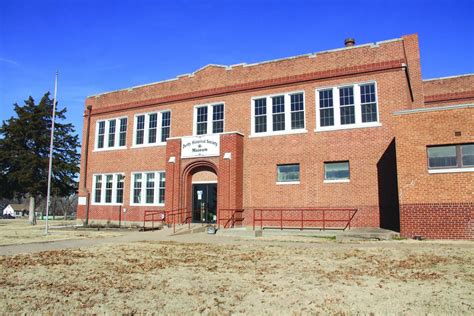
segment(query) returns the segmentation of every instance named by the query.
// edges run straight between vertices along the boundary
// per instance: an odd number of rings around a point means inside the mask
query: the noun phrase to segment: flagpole
[[[53,103],[52,122],[51,127],[50,150],[49,155],[49,159],[48,182],[47,192],[46,209],[46,216],[45,233],[47,236],[48,232],[48,227],[49,211],[51,196],[50,198],[51,186],[52,165],[53,147],[54,133],[55,119],[56,101],[57,93],[58,75],[58,71],[56,71],[55,84],[54,96]]]

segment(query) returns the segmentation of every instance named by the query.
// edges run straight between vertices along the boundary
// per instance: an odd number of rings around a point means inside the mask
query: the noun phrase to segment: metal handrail
[[[228,228],[229,223],[231,223],[231,227],[232,229],[235,225],[236,220],[235,215],[238,213],[243,213],[244,211],[244,209],[219,209],[219,217],[217,223],[218,221],[218,229],[220,229],[220,225],[221,221],[226,221],[224,225],[223,224],[223,228]],[[224,211],[231,211],[231,216],[227,218],[223,218],[222,215]]]
[[[309,222],[309,223],[322,222],[322,230],[326,230],[326,223],[328,222],[332,223],[341,222],[347,223],[341,228],[344,230],[351,227],[351,223],[355,215],[358,211],[358,209],[352,208],[310,208],[305,207],[301,208],[255,208],[253,211],[253,228],[255,231],[256,223],[260,221],[260,228],[263,229],[263,222],[279,222],[280,225],[273,225],[270,227],[280,227],[281,231],[283,228],[283,222],[298,222],[301,224],[298,226],[302,231],[304,228],[304,223]],[[347,212],[347,219],[335,219],[327,217],[327,212],[338,212],[340,213]],[[304,217],[305,213],[310,213],[313,212],[322,212],[322,219],[308,219]],[[284,215],[289,212],[300,212],[300,218],[296,219],[294,215],[292,218],[285,218]],[[264,212],[276,213],[277,215],[270,218],[264,218]],[[257,218],[258,211],[260,216]]]
[[[166,215],[166,219],[167,223],[169,223],[173,225],[173,232],[177,231],[176,230],[176,224],[184,224],[188,223],[188,229],[190,229],[191,219],[191,215],[186,216],[186,213],[189,213],[187,209],[185,208],[179,208],[181,209],[170,210],[172,211],[167,211]],[[182,216],[185,215],[184,220],[179,220],[184,217]],[[171,222],[167,220],[170,218]]]
[[[165,211],[161,210],[146,210],[144,211],[143,228],[144,232],[146,229],[146,222],[151,222],[152,224],[152,231],[154,228],[154,222],[158,220],[155,220],[155,216],[159,216],[159,220],[158,221],[164,222],[165,218],[164,213],[165,215]],[[151,219],[148,218],[151,217]]]

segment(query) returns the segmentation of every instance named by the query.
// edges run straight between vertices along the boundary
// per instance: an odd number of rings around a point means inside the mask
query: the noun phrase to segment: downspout
[[[89,140],[90,132],[90,128],[91,114],[92,106],[88,104],[87,109],[87,126],[85,143],[84,164],[84,173],[83,188],[86,192],[86,210],[85,223],[86,227],[88,225],[89,215],[90,197],[90,193],[87,189],[87,184],[86,186],[87,181],[88,165]]]

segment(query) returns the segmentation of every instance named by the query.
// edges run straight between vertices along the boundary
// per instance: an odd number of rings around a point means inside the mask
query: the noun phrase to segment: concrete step
[[[190,228],[189,225],[185,224],[187,225],[178,225],[176,226],[176,230],[173,234],[173,227],[167,228],[171,231],[170,235],[175,236],[189,234],[205,232],[206,231],[208,226],[207,225],[197,224],[191,224]]]

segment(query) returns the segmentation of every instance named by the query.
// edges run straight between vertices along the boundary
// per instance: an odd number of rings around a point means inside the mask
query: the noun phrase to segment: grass
[[[120,235],[120,233],[114,232],[105,232],[73,230],[57,229],[49,229],[49,234],[45,235],[45,220],[38,220],[36,225],[30,225],[27,219],[12,219],[6,220],[2,219],[0,222],[0,245],[20,244],[36,242],[46,242],[58,240],[75,239],[79,239],[95,237],[107,237]],[[75,224],[75,221],[53,220],[49,220],[48,222],[50,226],[58,226],[71,225]]]

